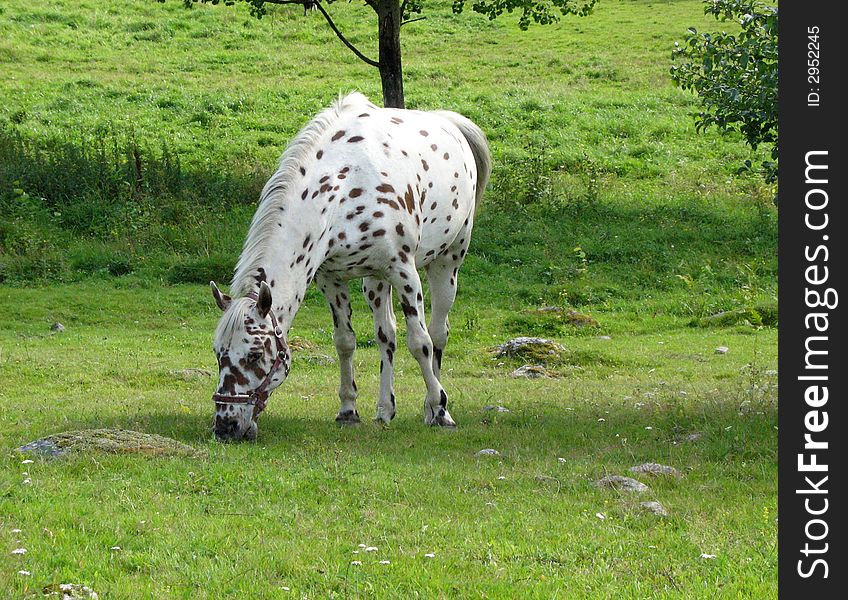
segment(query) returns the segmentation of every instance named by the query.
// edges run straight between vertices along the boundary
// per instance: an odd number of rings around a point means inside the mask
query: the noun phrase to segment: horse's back
[[[385,266],[414,257],[416,266],[423,266],[446,251],[463,232],[469,232],[474,209],[476,172],[474,156],[461,131],[447,118],[439,114],[408,110],[371,108],[364,106],[350,106],[332,129],[328,130],[322,156],[326,161],[325,168],[342,180],[338,192],[340,202],[335,211],[334,229],[343,235],[344,244],[335,244],[335,250],[328,258],[331,267],[346,266],[351,277],[366,275],[374,264]]]

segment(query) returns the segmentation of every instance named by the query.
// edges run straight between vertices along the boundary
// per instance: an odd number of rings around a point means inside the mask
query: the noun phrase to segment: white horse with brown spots
[[[455,427],[447,408],[447,396],[440,382],[441,357],[448,338],[448,314],[455,300],[458,271],[469,245],[475,212],[489,177],[491,161],[485,135],[474,123],[455,113],[378,108],[356,92],[341,99],[306,125],[285,150],[278,170],[265,185],[231,284],[232,299],[211,283],[215,301],[224,312],[216,330],[214,346],[220,369],[214,430],[219,439],[256,438],[256,417],[264,408],[270,393],[286,379],[291,361],[286,335],[313,279],[330,303],[341,373],[339,422],[358,422],[353,364],[356,341],[352,327],[348,280],[363,277],[363,290],[373,314],[376,338],[381,354],[381,382],[375,420],[388,423],[394,416],[393,365],[397,334],[391,291],[397,291],[406,322],[408,349],[418,361],[427,390],[424,405],[425,424]],[[429,281],[431,318],[427,328],[419,269],[424,267]]]

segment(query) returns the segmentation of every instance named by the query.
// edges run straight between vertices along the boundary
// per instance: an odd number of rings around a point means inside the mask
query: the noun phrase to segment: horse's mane
[[[269,247],[270,238],[276,230],[276,215],[279,208],[286,202],[291,184],[298,174],[299,169],[313,153],[315,147],[321,138],[339,119],[342,113],[351,106],[359,106],[370,103],[366,97],[359,93],[355,92],[339,98],[331,106],[320,113],[301,129],[282,154],[278,168],[265,185],[261,193],[258,207],[253,217],[250,228],[237,264],[231,286],[231,295],[242,296],[252,290],[256,282],[254,276],[263,262],[265,250]]]

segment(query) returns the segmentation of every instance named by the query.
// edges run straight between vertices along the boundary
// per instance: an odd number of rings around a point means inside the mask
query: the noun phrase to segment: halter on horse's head
[[[216,303],[224,312],[217,330],[214,345],[219,367],[219,387],[211,397],[216,406],[214,429],[215,435],[222,440],[255,439],[257,430],[256,419],[265,408],[270,394],[288,375],[290,364],[290,352],[283,332],[271,307],[271,290],[265,282],[261,283],[259,292],[250,292],[243,298],[234,300],[219,291],[214,282],[210,282]]]

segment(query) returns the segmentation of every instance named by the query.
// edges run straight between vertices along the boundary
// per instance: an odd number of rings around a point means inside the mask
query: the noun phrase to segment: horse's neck
[[[315,205],[307,202],[305,206],[292,202],[287,205],[275,216],[273,234],[266,238],[264,247],[261,251],[263,259],[249,275],[253,278],[257,287],[264,279],[271,288],[274,309],[279,325],[287,333],[295,316],[302,303],[307,289],[322,261],[327,247],[327,238],[328,218],[310,209]]]

